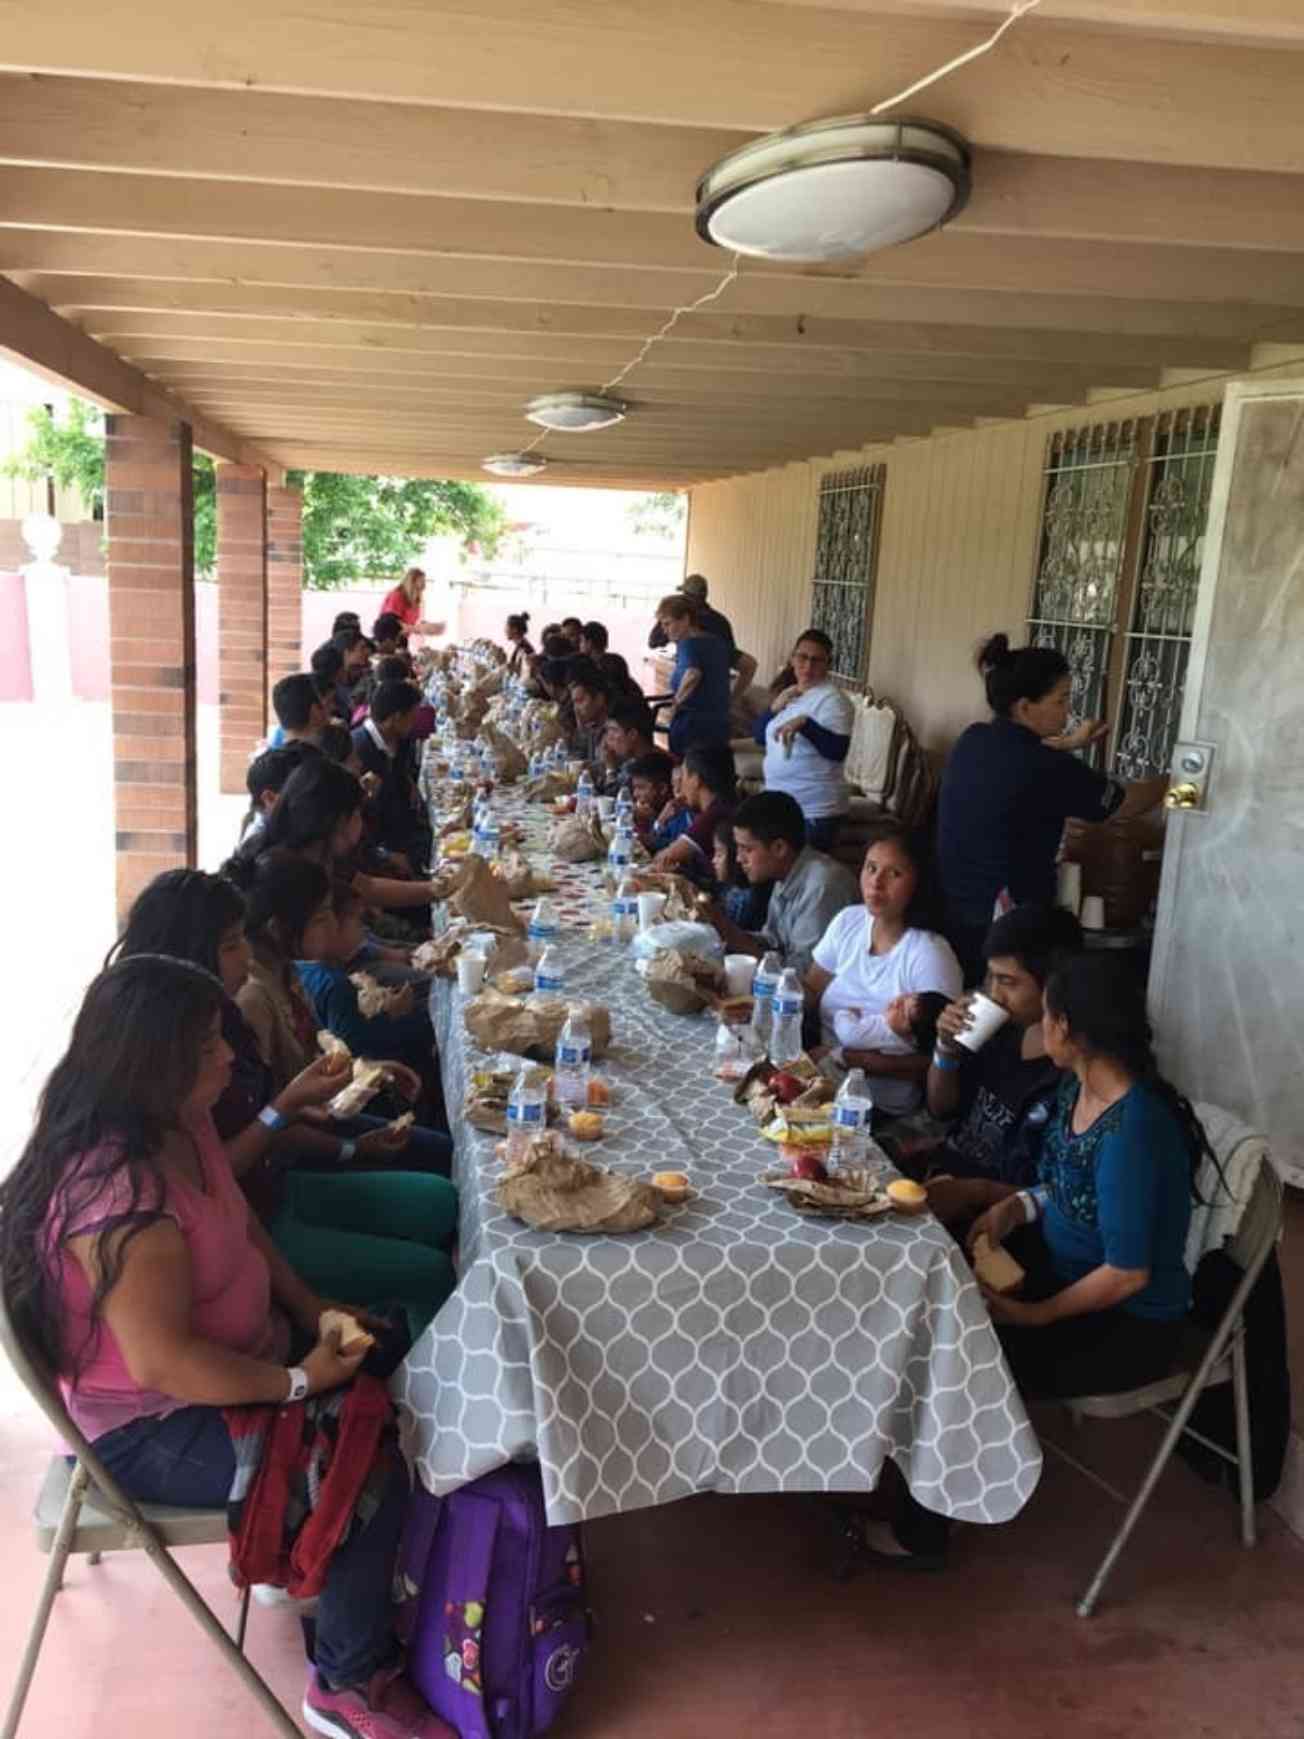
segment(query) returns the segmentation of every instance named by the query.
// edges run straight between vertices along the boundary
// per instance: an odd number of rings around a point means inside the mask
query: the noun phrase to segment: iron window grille
[[[1196,406],[1135,420],[1098,424],[1058,433],[1049,442],[1039,554],[1028,626],[1031,641],[1061,650],[1070,664],[1074,718],[1103,718],[1109,726],[1107,738],[1087,755],[1124,781],[1136,780],[1167,772],[1182,708],[1220,418],[1219,406]]]
[[[833,644],[831,675],[849,684],[863,685],[867,675],[882,498],[887,466],[878,465],[828,473],[821,479],[810,624],[829,634]]]

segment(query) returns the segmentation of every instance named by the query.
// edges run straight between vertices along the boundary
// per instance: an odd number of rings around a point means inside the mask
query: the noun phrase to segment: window
[[[1072,671],[1072,709],[1075,717],[1103,717],[1110,726],[1105,743],[1088,753],[1124,781],[1166,772],[1180,719],[1219,426],[1219,407],[1201,406],[1128,422],[1100,424],[1059,433],[1050,440],[1040,548],[1028,627],[1030,640],[1063,651]]]
[[[866,679],[881,503],[886,467],[881,465],[828,473],[821,481],[810,625],[823,629],[833,641],[832,675],[855,685]]]

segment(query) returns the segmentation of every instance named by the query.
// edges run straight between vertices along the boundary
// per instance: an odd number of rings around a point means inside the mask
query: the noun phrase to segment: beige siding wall
[[[761,679],[770,679],[808,618],[820,478],[826,471],[878,459],[887,465],[868,676],[874,690],[899,704],[928,748],[942,753],[964,725],[982,714],[982,696],[971,655],[980,636],[1000,628],[1017,635],[1027,612],[1035,561],[1046,441],[1055,429],[1221,399],[1224,380],[1206,381],[1027,419],[846,454],[696,488],[692,493],[686,570],[708,575],[712,602],[732,618],[740,643],[759,658]],[[1298,362],[1265,372],[1300,373]]]

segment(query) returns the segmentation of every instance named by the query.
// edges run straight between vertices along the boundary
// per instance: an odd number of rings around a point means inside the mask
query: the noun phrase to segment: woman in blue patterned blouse
[[[1129,971],[1107,956],[1084,954],[1068,960],[1047,980],[1043,1029],[1047,1054],[1066,1073],[1043,1145],[1039,1184],[997,1203],[974,1223],[969,1243],[984,1232],[994,1245],[1006,1243],[1028,1274],[1020,1297],[986,1296],[1020,1390],[1033,1397],[1119,1391],[1153,1380],[1170,1369],[1190,1302],[1190,1279],[1184,1257],[1196,1174],[1208,1143],[1190,1105],[1157,1072],[1142,986]]]

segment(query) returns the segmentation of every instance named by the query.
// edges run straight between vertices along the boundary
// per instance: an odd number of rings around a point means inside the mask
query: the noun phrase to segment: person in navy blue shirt
[[[1158,778],[1125,787],[1072,754],[1105,735],[1106,725],[1089,719],[1068,731],[1071,679],[1069,662],[1054,648],[1028,646],[1013,650],[1004,634],[996,634],[980,649],[977,661],[993,716],[991,723],[968,726],[954,746],[945,768],[939,801],[938,854],[949,938],[971,984],[980,975],[982,944],[999,896],[1006,893],[1013,904],[1052,904],[1056,897],[1056,861],[1065,822],[1072,817],[1095,823],[1147,813],[1161,799],[1168,780]]]
[[[682,594],[671,594],[658,605],[658,620],[677,654],[670,682],[675,701],[668,714],[669,748],[674,755],[681,756],[692,746],[728,745],[731,734],[729,714],[732,684],[730,644],[718,635],[699,631],[697,602]]]

